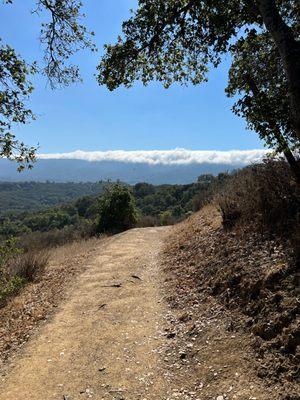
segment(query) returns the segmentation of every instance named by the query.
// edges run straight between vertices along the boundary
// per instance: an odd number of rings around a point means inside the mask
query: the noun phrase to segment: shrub
[[[100,199],[100,208],[99,219],[97,227],[97,231],[100,233],[105,232],[113,232],[111,233],[120,232],[132,228],[136,224],[138,215],[133,196],[129,188],[120,184],[116,184],[107,189],[103,196]]]
[[[143,216],[139,218],[137,223],[136,226],[139,227],[152,227],[160,225],[160,222],[158,217],[152,216]]]
[[[173,218],[172,213],[170,210],[167,210],[160,214],[160,224],[164,226],[171,225],[175,223],[175,219]]]
[[[8,298],[17,293],[23,285],[27,282],[33,281],[42,274],[48,262],[49,257],[47,253],[43,252],[33,252],[23,253],[23,251],[19,249],[15,238],[11,238],[0,245],[0,306],[3,306]]]
[[[46,252],[34,252],[32,251],[27,253],[22,254],[15,257],[8,262],[7,269],[10,276],[15,277],[19,277],[27,282],[31,282],[40,276],[44,271],[48,263],[49,259],[49,254]]]
[[[4,279],[3,275],[0,280],[0,307],[1,307],[6,304],[7,299],[12,296],[18,293],[20,289],[21,289],[25,282],[25,279],[22,278],[18,276],[9,277],[5,277]]]
[[[216,196],[223,218],[223,223],[225,227],[231,227],[240,221],[245,225],[253,226],[255,224],[262,232],[279,233],[285,234],[296,231],[297,226],[299,226],[300,200],[298,189],[290,169],[287,163],[283,161],[266,160],[264,163],[252,166],[239,171],[232,176],[224,187]]]
[[[192,198],[193,211],[198,211],[206,205],[210,203],[213,199],[216,193],[220,191],[224,186],[231,176],[229,173],[219,173],[216,178],[212,175],[203,175],[199,176],[198,181],[199,186],[200,184],[200,189],[196,195]]]
[[[91,221],[87,220],[81,220],[79,224],[72,226],[68,226],[61,229],[56,229],[46,232],[32,232],[25,235],[21,237],[19,241],[21,246],[26,252],[35,251],[40,251],[44,249],[51,248],[63,245],[72,242],[83,239],[88,238],[96,234],[95,226]]]
[[[2,244],[0,246],[0,307],[4,304],[7,298],[18,291],[23,284],[25,280],[20,277],[16,276],[11,276],[7,268],[7,264],[12,258],[17,256],[21,251],[17,248],[15,239],[12,238],[7,240]]]
[[[200,192],[195,196],[194,197],[192,201],[193,205],[193,209],[195,212],[198,211],[206,205],[212,200],[213,196],[213,190],[211,189],[207,189]]]

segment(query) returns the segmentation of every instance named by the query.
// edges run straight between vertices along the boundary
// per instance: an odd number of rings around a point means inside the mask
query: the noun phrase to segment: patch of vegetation
[[[39,248],[56,246],[77,239],[90,236],[96,232],[101,206],[103,190],[107,183],[61,184],[49,183],[43,184],[30,182],[23,184],[2,184],[4,189],[2,196],[5,200],[2,206],[3,213],[0,217],[0,239],[4,240],[12,236],[22,238],[22,244],[26,249],[32,248],[33,244]],[[134,198],[137,209],[138,225],[143,226],[169,224],[177,222],[188,216],[211,198],[213,191],[230,175],[226,174],[220,174],[216,177],[209,175],[201,175],[196,183],[185,185],[162,185],[156,186],[146,183],[138,183],[130,189]],[[30,210],[43,198],[55,199],[55,203],[61,199],[65,204],[32,212]],[[67,194],[71,197],[86,190],[90,190],[92,194],[87,196],[81,197],[69,203],[65,202]],[[11,193],[11,198],[17,200],[9,203],[8,199]],[[29,211],[15,212],[23,209],[27,207]],[[120,187],[129,188],[129,186],[116,185]],[[55,190],[50,197],[51,189]]]
[[[257,370],[260,377],[283,384],[286,393],[294,393],[293,385],[299,380],[299,364],[300,328],[298,316],[300,310],[298,298],[299,292],[300,238],[300,194],[294,177],[287,163],[282,161],[268,160],[261,164],[248,167],[229,176],[221,186],[215,188],[213,199],[220,212],[214,207],[205,208],[185,224],[179,226],[171,238],[166,251],[167,267],[172,275],[175,288],[180,288],[180,296],[184,295],[184,302],[189,301],[189,296],[194,301],[194,295],[214,296],[230,310],[235,310],[234,319],[230,326],[230,330],[240,329],[252,333],[252,342],[257,358]],[[286,385],[287,380],[292,387]]]
[[[265,234],[278,234],[289,237],[294,236],[300,229],[300,193],[291,170],[286,162],[268,159],[263,163],[245,168],[231,175],[224,186],[218,192],[216,196],[216,200],[221,210],[224,226],[229,228],[239,224],[240,225],[246,226],[254,231],[258,231]]]
[[[96,195],[103,192],[104,188],[110,183],[100,181],[96,183],[87,182],[81,183],[74,183],[70,182],[66,183],[46,182],[19,182],[15,183],[5,182],[0,182],[0,215],[4,215],[7,213],[13,213],[32,212],[71,202],[83,196]]]
[[[99,210],[99,217],[97,225],[97,232],[101,233],[110,232],[120,232],[132,228],[136,224],[138,217],[138,212],[136,207],[134,198],[129,188],[120,184],[116,184],[108,189],[100,199]]]
[[[21,252],[16,246],[16,240],[10,239],[4,242],[0,247],[0,306],[2,306],[8,298],[19,291],[19,290],[25,282],[24,278],[17,275],[11,274],[7,267],[7,263],[13,258],[17,256]]]
[[[3,306],[10,297],[18,293],[25,283],[33,281],[42,274],[48,262],[49,257],[47,253],[35,250],[26,252],[18,246],[17,240],[15,238],[11,238],[4,241],[0,246],[0,307]]]

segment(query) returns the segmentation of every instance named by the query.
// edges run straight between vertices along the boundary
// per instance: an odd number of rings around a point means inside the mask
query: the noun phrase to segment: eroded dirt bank
[[[257,398],[296,400],[300,398],[299,364],[300,336],[299,305],[299,278],[294,260],[285,252],[284,243],[278,239],[266,237],[248,231],[233,229],[227,230],[223,228],[219,211],[214,206],[207,206],[186,221],[174,227],[168,238],[162,259],[167,280],[164,290],[175,315],[174,329],[185,354],[184,359],[191,373],[191,383],[196,375],[203,386],[203,398],[211,399],[217,389],[224,398],[248,399]],[[185,340],[193,343],[188,347],[184,345]],[[178,348],[176,341],[173,348]]]

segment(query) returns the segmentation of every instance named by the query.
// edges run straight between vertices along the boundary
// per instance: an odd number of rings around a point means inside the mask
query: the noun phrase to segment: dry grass
[[[289,253],[287,243],[281,238],[263,237],[259,234],[235,228],[223,229],[221,216],[217,209],[210,206],[203,209],[185,222],[173,228],[173,233],[166,244],[165,253],[165,266],[171,287],[169,301],[173,307],[178,308],[200,304],[199,313],[204,305],[212,298],[227,308],[234,317],[229,329],[246,333],[253,346],[252,354],[248,354],[262,379],[267,382],[278,387],[276,400],[282,394],[291,395],[299,390],[299,362],[300,328],[298,316],[299,310],[299,280],[297,276],[297,267]],[[193,308],[196,319],[198,310]]]
[[[26,251],[31,252],[38,252],[47,249],[51,249],[56,247],[65,245],[68,243],[79,242],[85,239],[89,239],[94,233],[93,229],[93,225],[86,223],[85,225],[83,222],[82,226],[72,226],[66,227],[62,229],[57,229],[46,232],[31,232],[27,234],[20,238],[20,244],[22,248]]]
[[[138,219],[138,221],[136,225],[137,228],[149,227],[153,227],[161,225],[160,224],[159,218],[154,216],[142,216],[142,217]]]
[[[249,167],[238,172],[230,178],[224,188],[217,193],[216,200],[220,208],[222,214],[224,226],[230,228],[237,224],[248,226],[253,230],[258,230],[261,232],[278,233],[289,236],[298,230],[299,226],[300,210],[300,198],[297,187],[290,169],[286,162],[269,160],[261,164]]]
[[[85,253],[89,253],[91,249],[98,245],[100,241],[106,237],[104,235],[99,238],[93,238],[85,240],[78,240],[55,248],[51,250],[50,264],[53,265],[62,264],[65,262],[69,262],[75,255],[75,257],[80,254],[84,255]]]
[[[20,255],[10,260],[7,267],[8,271],[11,276],[17,276],[21,278],[25,279],[26,282],[33,282],[35,279],[40,278],[43,273],[44,272],[49,260],[49,252],[42,251],[36,252],[31,251]]]

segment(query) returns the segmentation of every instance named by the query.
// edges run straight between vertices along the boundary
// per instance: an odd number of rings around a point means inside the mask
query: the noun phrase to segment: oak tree
[[[42,66],[35,62],[30,64],[19,55],[14,48],[7,44],[0,37],[0,157],[5,157],[18,162],[20,171],[27,165],[31,167],[35,159],[36,148],[27,146],[16,138],[12,128],[16,124],[24,124],[35,118],[34,114],[27,104],[28,99],[33,90],[33,86],[30,81],[33,74],[40,73],[47,77],[52,88],[68,85],[81,79],[78,68],[70,62],[70,57],[79,50],[85,48],[96,49],[91,39],[93,32],[89,32],[81,22],[84,15],[82,11],[82,3],[78,0],[35,0],[35,8],[32,12],[47,18],[46,22],[41,23],[40,39],[44,52],[44,62]],[[12,4],[14,0],[3,0],[7,5]]]

